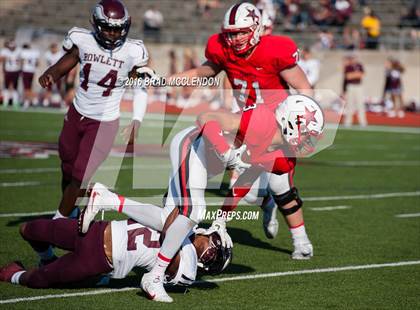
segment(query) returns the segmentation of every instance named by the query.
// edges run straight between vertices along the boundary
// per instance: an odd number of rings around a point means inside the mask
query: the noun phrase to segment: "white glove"
[[[199,228],[195,229],[195,233],[205,235],[209,235],[213,233],[214,232],[218,232],[221,238],[222,246],[228,248],[233,248],[233,243],[231,238],[227,232],[226,225],[226,220],[223,218],[219,218],[214,221],[209,229]]]
[[[159,77],[155,72],[154,70],[149,67],[145,66],[143,67],[137,68],[136,71],[137,75],[141,78],[146,79],[146,78],[154,80],[155,79],[159,79]]]
[[[246,169],[250,168],[251,164],[243,162],[241,156],[242,158],[242,154],[246,151],[247,146],[244,143],[241,147],[234,149],[230,149],[225,153],[221,155],[219,155],[219,157],[224,164],[226,164],[227,168],[236,170],[241,173]]]

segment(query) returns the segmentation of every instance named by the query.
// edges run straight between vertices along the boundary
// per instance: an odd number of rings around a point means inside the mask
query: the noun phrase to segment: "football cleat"
[[[11,282],[12,276],[17,272],[21,271],[25,271],[25,269],[21,262],[17,261],[15,261],[1,268],[0,269],[0,281],[7,282]]]
[[[154,301],[170,303],[174,301],[173,300],[166,292],[163,285],[163,278],[160,276],[150,272],[145,274],[144,274],[141,280],[141,287],[149,299]]]
[[[102,210],[110,210],[113,208],[109,204],[109,202],[106,202],[107,193],[109,193],[108,189],[104,185],[100,183],[94,183],[92,187],[87,191],[90,192],[88,203],[86,207],[81,212],[79,217],[78,224],[79,232],[83,233],[87,232],[89,228],[91,223],[94,219],[97,213]]]
[[[294,250],[291,257],[296,260],[304,260],[309,259],[314,256],[313,255],[313,247],[310,241],[306,237],[306,240],[300,241],[302,240],[296,241],[294,243]]]
[[[261,207],[263,211],[263,226],[264,232],[266,236],[268,239],[272,239],[276,237],[278,233],[279,224],[277,218],[277,205],[274,203],[268,203],[263,206],[261,206]]]

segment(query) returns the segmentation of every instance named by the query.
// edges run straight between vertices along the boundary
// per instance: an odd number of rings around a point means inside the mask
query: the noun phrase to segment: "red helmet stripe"
[[[237,4],[232,8],[229,18],[229,24],[234,26],[235,22],[236,13],[238,9],[241,4]]]

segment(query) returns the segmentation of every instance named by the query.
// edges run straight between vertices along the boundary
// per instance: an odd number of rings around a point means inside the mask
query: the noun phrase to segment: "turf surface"
[[[420,190],[420,134],[341,130],[338,134],[333,146],[312,158],[300,161],[294,180],[303,198],[309,198],[304,207],[306,228],[314,246],[315,257],[308,261],[292,261],[289,257],[292,246],[286,226],[281,220],[279,235],[273,240],[266,239],[261,228],[261,219],[248,221],[231,221],[229,231],[235,243],[233,264],[219,278],[324,268],[389,263],[420,260],[420,217],[399,218],[394,215],[420,213],[420,198],[418,194],[409,197],[346,199],[315,201],[313,197],[320,197],[415,192]],[[176,302],[169,306],[150,302],[137,290],[94,295],[27,301],[0,305],[8,309],[49,308],[53,309],[88,308],[126,308],[153,309],[158,308],[243,309],[294,309],[298,308],[315,309],[420,309],[420,265],[295,275],[212,283],[199,283],[186,291],[182,289],[170,290]],[[39,212],[55,210],[60,198],[60,181],[59,158],[52,154],[48,159],[0,158],[0,214]],[[62,124],[62,114],[24,113],[0,111],[0,141],[22,141],[55,142]],[[133,183],[141,184],[166,182],[169,166],[168,158],[151,156],[136,160],[134,164],[143,167],[136,171],[133,182],[132,158],[123,159],[124,169],[120,171],[115,186],[119,193],[129,196],[148,196],[143,199],[158,199],[165,189],[133,189]],[[0,217],[0,266],[18,258],[27,266],[35,265],[37,260],[30,248],[18,235],[19,223],[35,218],[26,216]],[[0,300],[26,297],[96,291],[94,280],[63,288],[57,289],[35,290],[0,282]],[[140,143],[150,144],[160,139],[155,120],[147,120],[141,130]],[[112,280],[109,286],[113,288],[138,286],[142,270],[136,270],[125,280]],[[311,208],[347,206],[341,209],[330,211],[316,211]],[[208,198],[220,196],[223,192],[212,190]],[[240,206],[238,210],[259,210],[251,206]],[[119,165],[120,159],[112,158],[108,165]],[[105,219],[115,219],[116,215],[108,213]],[[181,123],[176,129],[184,128],[189,123]],[[24,170],[35,168],[50,168],[45,170]],[[216,210],[218,206],[209,206],[208,210]]]

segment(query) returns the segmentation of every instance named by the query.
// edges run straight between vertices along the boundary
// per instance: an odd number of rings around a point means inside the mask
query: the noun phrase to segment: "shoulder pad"
[[[81,42],[82,38],[88,35],[92,35],[91,31],[86,29],[77,27],[73,27],[73,28],[69,30],[64,39],[62,45],[64,50],[67,51],[71,49],[74,45],[78,46]]]
[[[138,40],[127,38],[126,42],[129,46],[129,54],[134,60],[134,66],[140,66],[138,67],[144,66],[148,63],[149,57],[148,51],[147,50],[142,40]]]

